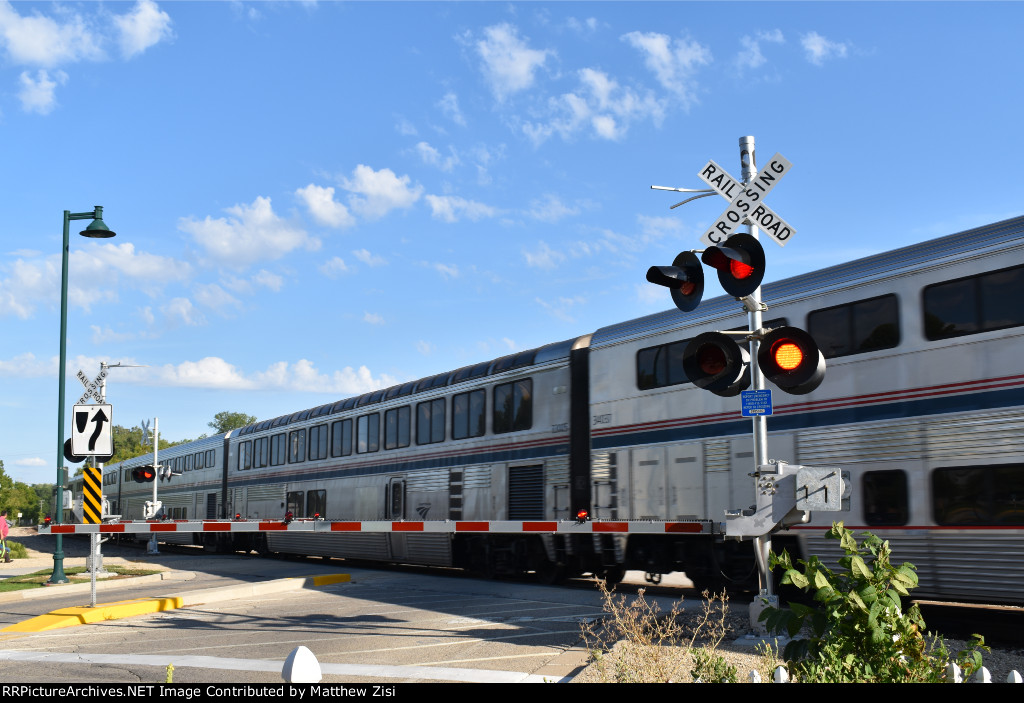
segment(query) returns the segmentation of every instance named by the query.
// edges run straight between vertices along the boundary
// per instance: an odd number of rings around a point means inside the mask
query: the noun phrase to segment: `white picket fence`
[[[950,663],[947,667],[947,678],[954,683],[962,683],[963,679],[960,667],[954,663]],[[991,672],[985,667],[981,667],[975,674],[973,678],[975,683],[992,683]],[[789,683],[789,675],[785,667],[779,665],[774,672],[773,683]],[[1024,683],[1021,675],[1018,671],[1014,670],[1007,676],[1006,683]],[[754,670],[750,670],[748,677],[750,683],[762,683],[761,675]]]

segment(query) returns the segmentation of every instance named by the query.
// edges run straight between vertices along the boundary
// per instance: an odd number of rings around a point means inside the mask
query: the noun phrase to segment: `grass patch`
[[[0,592],[23,590],[43,587],[52,576],[52,569],[45,569],[29,574],[14,576],[0,581]],[[113,575],[98,580],[109,581],[161,573],[161,570],[131,567],[119,565],[105,565],[104,570]],[[83,567],[72,567],[63,570],[70,583],[90,582],[91,574]]]

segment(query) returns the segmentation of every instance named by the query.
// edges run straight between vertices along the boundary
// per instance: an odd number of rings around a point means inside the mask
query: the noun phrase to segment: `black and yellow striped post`
[[[83,494],[83,523],[88,524],[102,524],[102,469],[94,467],[84,467]]]

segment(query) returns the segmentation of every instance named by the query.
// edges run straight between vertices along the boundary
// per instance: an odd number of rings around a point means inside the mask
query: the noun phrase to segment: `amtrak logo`
[[[417,512],[421,519],[426,520],[431,507],[429,503],[425,504],[422,504],[416,508],[416,512]]]

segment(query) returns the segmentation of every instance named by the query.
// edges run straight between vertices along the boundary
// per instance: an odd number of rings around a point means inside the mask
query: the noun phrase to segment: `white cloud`
[[[98,60],[104,57],[100,44],[102,35],[93,32],[82,17],[76,13],[62,12],[63,23],[42,15],[36,9],[32,16],[22,17],[8,1],[0,2],[0,39],[9,58],[14,64],[39,66],[50,68],[66,63],[82,60]]]
[[[410,121],[405,118],[399,117],[395,127],[396,131],[403,136],[413,136],[417,135],[417,129]]]
[[[96,325],[89,325],[92,332],[91,341],[98,345],[112,343],[117,343],[135,339],[138,335],[133,332],[118,333],[108,327],[102,328]]]
[[[215,310],[223,314],[229,308],[241,308],[241,302],[236,298],[226,291],[220,286],[214,283],[208,284],[198,284],[195,288],[194,293],[194,297],[197,303],[204,306]]]
[[[59,366],[59,357],[55,356],[45,360],[36,358],[31,352],[18,355],[8,360],[0,360],[0,377],[30,378],[51,377],[56,378]]]
[[[753,37],[746,35],[740,38],[740,42],[744,48],[737,56],[735,63],[741,70],[747,68],[757,68],[764,64],[766,60],[761,51],[761,42],[782,43],[786,42],[780,29],[776,29],[768,32],[760,31]]]
[[[497,214],[497,210],[490,206],[456,196],[445,196],[427,195],[426,199],[431,206],[433,218],[452,223],[457,221],[462,217],[475,221],[488,217],[492,217]]]
[[[415,147],[416,150],[423,162],[437,167],[444,172],[451,172],[455,166],[462,163],[453,148],[449,147],[449,155],[443,158],[438,150],[425,141],[420,141]]]
[[[528,215],[535,219],[551,223],[557,222],[565,217],[578,214],[581,210],[577,207],[570,207],[563,204],[559,198],[552,194],[546,194],[540,199],[532,200],[528,211]]]
[[[483,62],[482,71],[497,99],[502,102],[511,94],[527,89],[533,84],[535,71],[543,66],[548,56],[555,53],[549,50],[538,50],[529,48],[528,43],[519,37],[517,29],[511,25],[505,23],[484,28],[484,38],[476,42],[476,49]]]
[[[267,288],[275,292],[279,292],[283,286],[283,280],[281,276],[262,269],[251,278],[254,284]]]
[[[70,253],[68,300],[69,306],[89,310],[93,304],[102,301],[114,301],[118,300],[117,287],[123,281],[149,295],[158,295],[166,282],[186,280],[191,274],[191,268],[187,263],[155,255],[136,252],[133,244],[129,242],[118,245],[110,243],[100,245],[88,243]],[[28,259],[19,258],[1,268],[7,276],[0,279],[0,316],[13,315],[23,319],[31,318],[40,303],[58,306],[61,281],[61,258],[58,253],[51,256]]]
[[[46,462],[43,458],[37,457],[29,457],[27,458],[18,459],[12,462],[15,466],[28,467],[41,467],[48,466],[50,462]]]
[[[200,312],[196,310],[193,304],[189,299],[182,297],[177,297],[172,299],[160,308],[161,312],[173,323],[180,323],[189,326],[197,326],[206,324],[206,320]]]
[[[297,189],[295,194],[302,200],[312,216],[317,222],[334,228],[349,227],[355,224],[355,219],[349,212],[345,205],[334,200],[335,189],[331,187],[323,187],[310,184],[304,188]]]
[[[384,258],[373,254],[365,249],[361,249],[351,252],[356,259],[369,266],[374,267],[386,264],[387,262]]]
[[[466,119],[459,106],[457,95],[449,90],[437,104],[444,114],[449,117],[452,121],[461,126],[466,126]]]
[[[684,39],[673,39],[667,35],[650,32],[644,33],[635,31],[624,35],[620,38],[643,53],[645,64],[654,74],[659,83],[678,98],[686,110],[697,101],[693,91],[696,83],[693,77],[698,67],[709,64],[712,59],[710,50],[697,42]]]
[[[400,208],[407,209],[417,201],[422,193],[422,186],[410,187],[410,178],[406,176],[398,177],[392,170],[385,168],[375,172],[370,166],[360,164],[353,170],[352,179],[343,179],[342,187],[354,194],[349,199],[349,204],[352,210],[363,217],[374,219],[382,217],[392,210]]]
[[[326,261],[320,266],[318,268],[323,274],[331,278],[335,278],[339,275],[350,272],[350,268],[347,266],[342,258],[336,256]]]
[[[539,144],[556,133],[566,140],[588,125],[593,135],[601,139],[618,140],[624,136],[633,122],[649,118],[659,126],[665,116],[666,106],[649,91],[642,95],[630,87],[622,86],[607,74],[592,68],[584,68],[577,73],[580,83],[577,92],[564,94],[548,101],[548,110],[553,116],[546,124],[529,122],[523,124],[523,131],[535,144]]]
[[[384,320],[382,316],[375,313],[365,312],[363,318],[364,321],[370,324],[379,325],[384,325]]]
[[[277,259],[300,247],[313,251],[320,247],[320,241],[307,235],[303,229],[277,216],[272,210],[270,198],[258,197],[251,205],[236,205],[225,210],[232,217],[213,219],[208,216],[201,222],[188,217],[180,220],[179,229],[192,235],[196,243],[205,249],[207,253],[222,264],[235,267],[243,267],[262,259]]]
[[[560,297],[555,301],[550,303],[539,298],[535,298],[535,302],[545,309],[548,313],[557,318],[566,322],[575,322],[575,319],[568,313],[575,307],[585,303],[586,299],[581,296],[575,296],[571,297]]]
[[[164,39],[172,37],[170,16],[159,9],[156,3],[151,0],[139,0],[131,11],[123,15],[115,15],[113,19],[118,32],[122,55],[126,58],[132,58]]]
[[[459,277],[459,271],[457,265],[451,264],[436,263],[431,266],[441,274],[443,278],[447,279]]]
[[[552,269],[566,259],[565,255],[559,252],[552,250],[546,242],[540,241],[539,248],[536,252],[530,252],[523,249],[523,254],[528,266],[545,269]]]
[[[436,350],[436,346],[429,342],[422,340],[418,340],[415,345],[416,350],[421,354],[425,355],[429,355]]]
[[[816,32],[812,32],[801,37],[801,43],[805,51],[807,59],[812,63],[819,66],[823,65],[826,59],[837,58],[845,58],[847,54],[848,46],[843,43],[830,41]]]
[[[30,113],[47,114],[51,112],[56,105],[55,89],[58,84],[62,85],[67,82],[68,75],[62,70],[55,70],[52,79],[48,71],[39,69],[34,79],[28,72],[22,72],[19,77],[20,88],[18,95],[23,110]]]

